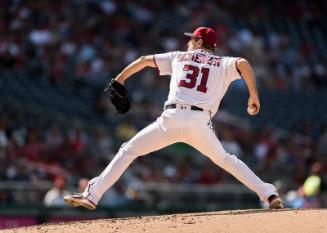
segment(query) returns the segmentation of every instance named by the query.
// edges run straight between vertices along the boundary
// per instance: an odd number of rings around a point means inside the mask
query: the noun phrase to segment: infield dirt
[[[125,218],[105,219],[88,221],[74,222],[66,222],[55,224],[44,224],[31,227],[27,227],[5,230],[3,232],[27,233],[42,232],[86,232],[90,233],[101,232],[124,233],[200,233],[283,233],[327,233],[327,209],[298,209],[300,210],[287,209],[283,210],[241,210],[214,212],[170,215]]]

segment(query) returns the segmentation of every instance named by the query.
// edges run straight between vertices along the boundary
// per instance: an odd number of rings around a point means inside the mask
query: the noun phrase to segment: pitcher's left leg
[[[123,173],[128,167],[137,157],[145,155],[149,153],[160,149],[174,143],[178,141],[178,129],[162,130],[161,120],[157,120],[157,121],[151,124],[139,132],[129,141],[120,148],[118,152],[113,159],[100,175],[94,178],[89,181],[88,186],[83,193],[84,197],[90,199],[96,206],[104,193],[104,192],[110,188],[120,177]]]

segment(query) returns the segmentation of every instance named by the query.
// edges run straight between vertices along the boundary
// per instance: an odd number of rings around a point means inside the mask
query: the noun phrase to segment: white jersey
[[[220,103],[227,89],[231,82],[241,77],[236,67],[236,61],[240,58],[232,57],[221,57],[201,49],[199,49],[192,51],[187,51],[183,52],[177,51],[154,55],[154,60],[157,66],[160,75],[171,75],[170,88],[168,99],[165,103],[165,105],[174,103],[192,105],[211,111],[214,115],[217,111]]]

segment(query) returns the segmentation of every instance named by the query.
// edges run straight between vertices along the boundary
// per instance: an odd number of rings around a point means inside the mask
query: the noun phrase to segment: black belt
[[[169,104],[165,106],[164,109],[164,110],[169,109],[176,109],[177,105],[175,104]],[[190,106],[190,109],[192,110],[201,111],[205,111],[203,109],[196,106],[192,106],[194,105]]]

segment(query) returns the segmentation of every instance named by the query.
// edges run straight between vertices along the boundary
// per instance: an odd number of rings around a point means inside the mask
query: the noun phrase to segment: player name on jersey
[[[221,60],[222,58],[218,56],[206,55],[196,53],[192,52],[188,52],[190,53],[185,53],[179,54],[177,58],[178,62],[191,61],[198,63],[206,64],[214,66],[220,66]]]

